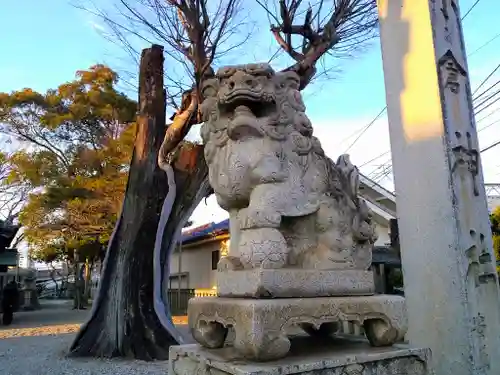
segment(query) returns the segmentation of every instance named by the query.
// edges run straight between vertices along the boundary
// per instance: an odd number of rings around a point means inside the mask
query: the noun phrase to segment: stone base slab
[[[285,359],[263,363],[251,363],[240,357],[236,351],[230,347],[219,349],[207,349],[197,345],[170,346],[168,375],[290,375],[294,374],[315,375],[433,375],[430,366],[430,349],[412,349],[402,345],[386,348],[372,348],[365,344],[348,340],[320,340],[312,343],[302,338],[294,338],[290,355]]]
[[[362,270],[337,270],[273,269],[253,269],[249,270],[220,270],[217,274],[217,292],[220,297],[239,297],[262,298],[281,297],[285,298],[308,297],[320,297],[360,295],[373,295],[375,290],[373,272]]]
[[[202,297],[190,299],[188,307],[188,323],[195,340],[203,346],[210,349],[222,348],[225,344],[229,327],[233,327],[235,332],[234,347],[243,357],[256,361],[268,361],[285,357],[290,349],[290,341],[287,335],[287,330],[297,325],[310,335],[318,337],[326,337],[336,332],[341,322],[346,321],[363,326],[366,335],[372,346],[389,346],[402,340],[407,330],[407,323],[405,301],[403,297],[390,295],[369,296],[264,299],[249,299],[210,297]]]

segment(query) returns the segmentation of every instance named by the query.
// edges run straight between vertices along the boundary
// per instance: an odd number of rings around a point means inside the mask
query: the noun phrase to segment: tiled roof
[[[186,231],[182,235],[182,243],[185,244],[190,243],[204,239],[208,237],[224,234],[229,232],[229,218],[223,221],[218,223],[211,223],[196,227]]]

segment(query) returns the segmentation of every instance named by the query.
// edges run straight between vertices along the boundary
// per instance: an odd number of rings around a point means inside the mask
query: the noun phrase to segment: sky
[[[97,63],[106,63],[119,72],[125,67],[135,69],[133,63],[119,46],[108,41],[101,34],[103,27],[102,21],[83,10],[75,8],[73,3],[63,0],[18,0],[3,2],[0,14],[0,44],[3,52],[0,61],[0,92],[8,92],[26,87],[41,91],[56,87],[61,83],[72,80],[77,70],[85,69]],[[365,128],[385,106],[384,82],[379,41],[375,39],[363,52],[348,60],[328,61],[335,64],[336,70],[326,78],[320,80],[306,89],[304,96],[308,114],[313,124],[316,136],[320,139],[327,154],[334,159],[346,151],[350,152],[353,163],[359,165],[362,172],[393,191],[392,174],[383,177],[390,166],[390,146],[387,117],[385,111],[378,119],[351,147],[361,129]],[[500,28],[496,19],[500,13],[500,0],[481,0],[467,16],[463,23],[471,82],[473,90],[500,62]],[[254,20],[246,26],[252,30],[252,36],[245,46],[226,58],[225,63],[243,63],[255,61],[265,61],[277,50],[269,32],[266,16],[253,0],[243,0],[245,10],[239,15],[245,20]],[[500,102],[477,115],[476,119],[481,150],[500,139]],[[207,206],[203,202],[193,214],[194,223],[200,225],[210,221],[218,221],[226,218],[226,213],[217,206],[214,198],[209,198]],[[482,154],[483,168],[486,182],[500,182],[500,146]],[[463,16],[476,0],[462,0],[459,5]],[[479,93],[500,79],[499,70],[484,84]],[[110,1],[94,0],[98,6],[110,5]],[[280,67],[286,62],[280,58],[276,63]],[[127,91],[132,96],[137,94]]]

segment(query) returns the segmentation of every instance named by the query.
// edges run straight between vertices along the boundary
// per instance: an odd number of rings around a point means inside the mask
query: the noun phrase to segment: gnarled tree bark
[[[162,170],[158,165],[158,155],[165,133],[165,100],[163,86],[163,48],[156,45],[142,52],[139,83],[139,115],[136,139],[122,211],[107,249],[96,300],[93,305],[89,321],[82,326],[71,347],[71,354],[78,356],[129,357],[146,360],[168,358],[168,346],[186,341],[173,325],[166,295],[166,288],[168,281],[169,257],[179,237],[182,227],[202,198],[209,193],[208,170],[203,157],[202,146],[181,143],[174,151],[172,165]]]

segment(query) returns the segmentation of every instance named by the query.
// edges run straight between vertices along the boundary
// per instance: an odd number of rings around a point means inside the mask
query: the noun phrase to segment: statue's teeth
[[[235,112],[247,112],[251,113],[251,111],[247,106],[243,105],[238,105],[240,106],[236,107]]]

